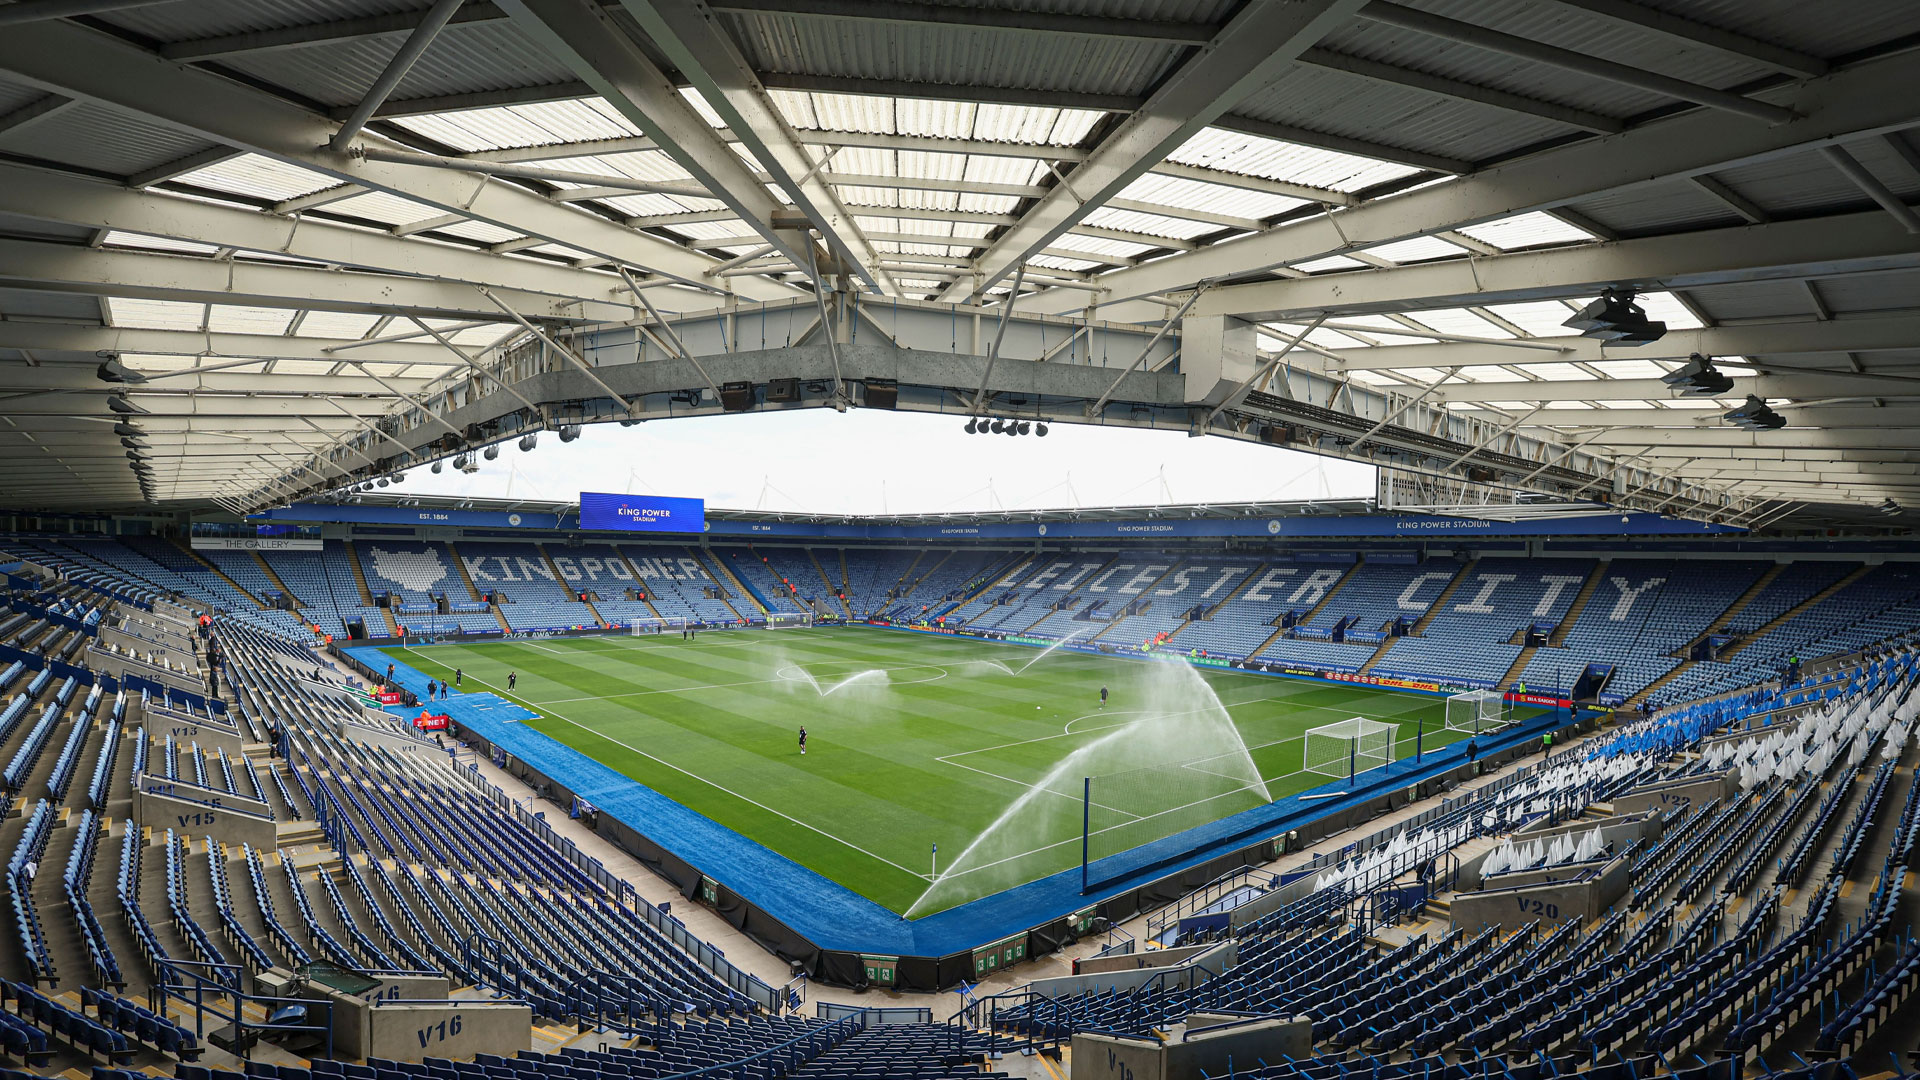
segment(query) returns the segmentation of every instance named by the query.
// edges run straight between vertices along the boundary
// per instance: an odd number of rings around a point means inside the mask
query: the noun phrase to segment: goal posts
[[[766,625],[768,629],[780,629],[809,627],[813,625],[813,616],[808,613],[793,613],[769,612],[766,618]]]
[[[1445,726],[1447,730],[1469,734],[1478,734],[1499,729],[1509,722],[1504,694],[1496,690],[1476,690],[1452,695],[1446,699]]]
[[[635,636],[645,636],[683,630],[687,624],[687,620],[683,618],[651,618],[641,617],[630,620],[630,635]]]
[[[1346,778],[1392,763],[1399,725],[1354,716],[1347,720],[1311,728],[1305,732],[1303,770],[1310,773],[1341,778]]]

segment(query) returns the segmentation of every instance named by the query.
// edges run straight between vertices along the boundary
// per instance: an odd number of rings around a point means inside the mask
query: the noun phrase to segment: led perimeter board
[[[696,498],[676,498],[603,493],[581,492],[579,526],[584,530],[698,533],[705,529],[704,500]]]

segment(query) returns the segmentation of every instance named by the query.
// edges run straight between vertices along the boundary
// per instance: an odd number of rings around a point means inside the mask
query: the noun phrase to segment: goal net
[[[681,631],[687,624],[686,618],[636,618],[630,620],[630,635],[635,636],[644,636]]]
[[[813,623],[813,615],[806,613],[788,613],[772,612],[767,615],[766,626],[771,629],[810,627]]]
[[[1389,764],[1393,759],[1398,725],[1357,717],[1348,720],[1310,728],[1305,733],[1303,771],[1316,774],[1344,778]]]
[[[1477,734],[1497,729],[1508,723],[1504,695],[1497,690],[1477,690],[1449,696],[1446,700],[1445,725],[1448,730],[1470,734]]]

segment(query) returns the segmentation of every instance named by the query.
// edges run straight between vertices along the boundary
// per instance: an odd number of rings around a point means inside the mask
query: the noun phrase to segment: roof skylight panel
[[[1576,332],[1563,324],[1573,313],[1559,301],[1533,301],[1516,303],[1486,305],[1488,310],[1536,337],[1554,338],[1574,336]]]
[[[956,209],[969,212],[1012,214],[1021,205],[1021,199],[1012,196],[988,195],[961,193],[956,200]]]
[[[901,98],[894,101],[893,116],[894,130],[900,134],[942,138],[971,138],[976,127],[980,106],[972,102],[908,98]]]
[[[969,182],[1036,186],[1048,172],[1046,162],[1030,158],[1019,158],[984,154],[946,155],[964,161],[964,171],[961,178]]]
[[[871,208],[898,208],[901,204],[900,192],[896,189],[856,185],[836,185],[835,190],[842,202],[852,209]]]
[[[954,181],[966,179],[971,155],[905,150],[892,151],[867,151],[871,154],[882,154],[889,157],[899,176],[922,180],[943,180]],[[850,147],[834,157],[833,168],[841,172],[861,172],[847,161],[858,162],[861,158],[849,158],[855,151]],[[1029,169],[1038,164],[1030,159],[1022,163]]]
[[[1542,212],[1532,212],[1461,228],[1456,231],[1472,238],[1505,250],[1512,250],[1545,245],[1581,242],[1597,239],[1594,235],[1553,215]]]
[[[150,251],[205,255],[213,254],[220,249],[213,245],[167,237],[150,236],[142,234],[117,231],[108,232],[103,242],[106,246]]]
[[[950,245],[930,243],[896,242],[893,246],[899,253],[932,257],[963,259],[972,255],[973,248],[957,248]]]
[[[379,320],[381,316],[370,314],[323,311],[308,311],[297,332],[299,336],[350,340],[362,338]]]
[[[150,354],[121,354],[120,359],[129,368],[144,373],[185,371],[200,366],[201,356],[190,356]]]
[[[1055,239],[1050,246],[1057,248],[1127,260],[1136,258],[1156,248],[1143,244],[1103,237],[1090,236],[1070,231]]]
[[[639,218],[714,211],[727,209],[724,203],[710,199],[642,193],[604,198],[597,201],[604,205],[611,207],[630,217]]]
[[[1221,231],[1220,225],[1176,217],[1131,210],[1117,210],[1110,208],[1101,208],[1090,213],[1085,220],[1088,225],[1118,229],[1179,239],[1192,239]]]
[[[827,130],[880,134],[896,134],[895,99],[878,96],[825,93],[807,94],[813,121],[804,125],[798,116],[789,118],[795,125]]]
[[[207,315],[208,328],[211,332],[277,335],[284,334],[295,313],[291,310],[229,305],[213,305]]]
[[[1055,255],[1038,255],[1030,260],[1031,264],[1039,267],[1077,272],[1084,272],[1098,268],[1103,264],[1097,261],[1073,259]]]
[[[1512,333],[1464,308],[1428,309],[1407,313],[1406,317],[1424,326],[1440,333],[1501,339],[1510,339],[1516,336]]]
[[[133,328],[176,330],[197,330],[201,328],[205,315],[205,304],[133,298],[110,297],[106,299],[114,326]]]
[[[1081,142],[1105,113],[1098,111],[1061,109],[1050,107],[988,103],[977,106],[973,128],[955,132],[955,137],[988,139],[1020,143],[1072,146]]]
[[[594,155],[556,159],[545,163],[546,167],[559,171],[568,171],[619,178],[660,181],[691,180],[693,175],[662,151],[633,151],[623,153]],[[562,182],[560,186],[574,187],[587,185]]]
[[[1148,173],[1135,179],[1122,190],[1120,198],[1252,219],[1264,219],[1285,213],[1307,204],[1303,199],[1190,178]]]
[[[816,144],[804,147],[813,163],[817,165],[823,160],[828,162],[820,172],[828,176],[837,173],[876,176],[898,176],[900,152],[879,148],[850,146],[836,147]],[[957,159],[958,155],[932,155],[922,154],[918,157],[940,159]],[[960,166],[956,163],[952,168],[957,172]]]
[[[1667,322],[1668,331],[1699,329],[1705,324],[1671,292],[1650,292],[1637,295],[1637,300],[1646,311],[1650,319]]]
[[[707,101],[697,87],[687,86],[679,88],[679,92],[683,99],[712,128],[725,128],[725,122]]]
[[[1170,161],[1350,193],[1420,171],[1412,167],[1210,127],[1197,133],[1168,157]]]
[[[337,179],[257,154],[242,154],[177,177],[179,183],[263,199],[281,200],[337,186]]]
[[[1344,271],[1365,268],[1368,264],[1344,255],[1333,255],[1292,264],[1293,269],[1310,274],[1334,271]]]
[[[1478,365],[1459,368],[1459,377],[1477,383],[1509,383],[1533,381],[1521,373],[1505,367],[1489,365]]]
[[[752,230],[739,220],[728,220],[715,222],[695,222],[677,223],[667,226],[674,232],[697,241],[706,241],[739,240],[752,234]]]
[[[824,127],[816,115],[814,101],[815,95],[808,92],[768,88],[767,93],[775,108],[790,126],[799,130],[816,130]]]
[[[522,234],[487,222],[469,220],[452,225],[440,227],[437,231],[449,235],[491,244],[515,239]]]
[[[276,374],[300,376],[326,375],[337,362],[328,360],[281,359],[275,362],[274,370]]]
[[[491,346],[510,334],[517,332],[520,328],[516,325],[491,324],[486,326],[469,328],[450,335],[450,340],[460,346],[482,347]]]
[[[1347,373],[1349,378],[1370,386],[1382,387],[1405,385],[1398,380],[1391,378],[1379,371],[1370,369],[1358,369]]]
[[[1465,253],[1465,248],[1435,236],[1420,236],[1361,249],[1363,253],[1398,264],[1426,261],[1459,256]]]
[[[1538,379],[1548,381],[1596,381],[1595,376],[1570,363],[1528,364],[1527,372]]]
[[[1630,378],[1634,379],[1657,378],[1668,373],[1669,369],[1652,360],[1646,359],[1610,359],[1592,362],[1590,366],[1613,378]],[[1735,377],[1752,374],[1749,370],[1724,369],[1725,374]]]
[[[401,225],[428,219],[437,216],[441,213],[437,208],[385,192],[371,191],[332,204],[329,211],[369,219],[391,225]]]
[[[957,223],[908,218],[884,217],[871,211],[855,215],[855,226],[864,231],[903,233],[933,237],[946,237],[954,235]]]

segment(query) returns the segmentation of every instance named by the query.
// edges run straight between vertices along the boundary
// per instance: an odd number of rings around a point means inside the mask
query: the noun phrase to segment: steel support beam
[[[243,208],[87,180],[51,171],[0,162],[0,212],[43,220],[299,257],[325,264],[439,280],[460,282],[585,301],[576,308],[575,318],[596,321],[619,320],[631,316],[631,306],[611,299],[622,290],[618,276],[525,259],[511,259],[443,244],[413,242],[352,227],[302,219],[293,220]]]
[[[716,135],[713,127],[692,108],[664,72],[646,55],[609,12],[590,0],[500,0],[499,7],[511,14],[518,29],[572,71],[635,126],[649,133],[667,154],[690,173],[711,197],[724,203],[765,241],[804,266],[804,249],[812,242],[797,228],[774,224],[783,207],[756,177],[747,162]]]
[[[116,251],[34,241],[0,240],[0,280],[7,288],[206,303],[419,316],[429,318],[492,319],[498,314],[468,286],[453,282],[332,271],[295,266]],[[576,302],[515,290],[500,290],[519,309],[546,320],[578,321],[580,309]]]
[[[669,242],[550,201],[515,185],[414,166],[372,162],[324,150],[337,127],[326,119],[230,79],[163,60],[132,44],[72,23],[34,23],[0,36],[0,66],[11,78],[146,117],[217,141],[367,187],[413,199],[444,212],[458,213],[699,287],[712,259]],[[775,299],[793,295],[791,287],[768,281],[745,281],[738,286],[744,299]]]
[[[1434,400],[1450,404],[1523,401],[1534,402],[1673,400],[1683,401],[1726,400],[1737,402],[1750,393],[1766,399],[1851,397],[1888,399],[1920,398],[1920,375],[1892,375],[1836,371],[1822,374],[1764,374],[1749,378],[1735,378],[1733,389],[1714,398],[1675,397],[1673,389],[1658,379],[1618,379],[1610,378],[1519,382],[1456,383],[1435,394]]]
[[[435,0],[413,31],[389,60],[386,66],[329,141],[329,147],[336,151],[344,150],[425,52],[461,5],[462,0]]]
[[[1604,59],[1588,53],[1571,50],[1381,0],[1372,0],[1359,13],[1364,19],[1543,64],[1775,124],[1785,123],[1799,117],[1793,109]]]
[[[1565,6],[1573,7],[1621,24],[1649,31],[1689,45],[1702,46],[1801,78],[1818,78],[1827,75],[1831,66],[1819,57],[1698,22],[1626,0],[1557,0]]]
[[[1100,283],[1109,290],[1104,303],[1179,292],[1202,280],[1228,280],[1294,263],[1530,212],[1555,210],[1579,199],[1623,192],[1803,152],[1825,144],[1881,135],[1920,122],[1920,106],[1911,95],[1911,69],[1905,57],[1897,56],[1865,63],[1791,91],[1765,91],[1764,97],[1792,100],[1804,119],[1778,126],[1731,124],[1715,112],[1691,111],[1648,123],[1610,139],[1584,141],[1481,171],[1462,180],[1375,201],[1359,207],[1103,275]],[[1022,309],[1059,314],[1081,310],[1085,298],[1061,291],[1023,300]]]
[[[1299,318],[1303,313],[1382,313],[1587,295],[1604,287],[1675,289],[1758,280],[1795,279],[1920,266],[1920,237],[1887,229],[1882,215],[1871,212],[1626,240],[1543,252],[1530,252],[1215,288],[1196,309],[1200,315],[1231,315],[1257,320]]]
[[[1565,352],[1526,351],[1471,344],[1390,345],[1332,350],[1336,361],[1328,371],[1397,370],[1407,368],[1588,363],[1625,359],[1682,359],[1695,352],[1710,356],[1823,355],[1920,349],[1920,314],[1886,317],[1847,317],[1828,322],[1811,320],[1727,325],[1691,330],[1673,330],[1649,345],[1628,349],[1585,338],[1561,337],[1538,339],[1543,343],[1566,348]]]
[[[1049,193],[1024,214],[1021,222],[1005,231],[977,261],[975,280],[951,285],[939,298],[955,303],[970,295],[979,296],[1188,140],[1280,72],[1327,33],[1346,23],[1367,0],[1302,0],[1294,4],[1253,4],[1241,10],[1208,45],[1198,50]]]
[[[706,6],[693,0],[623,0],[622,7],[725,123],[800,213],[804,214],[843,268],[882,293],[897,294],[900,290],[889,274],[879,267],[880,254],[865,237],[830,182],[824,178],[725,29]]]

